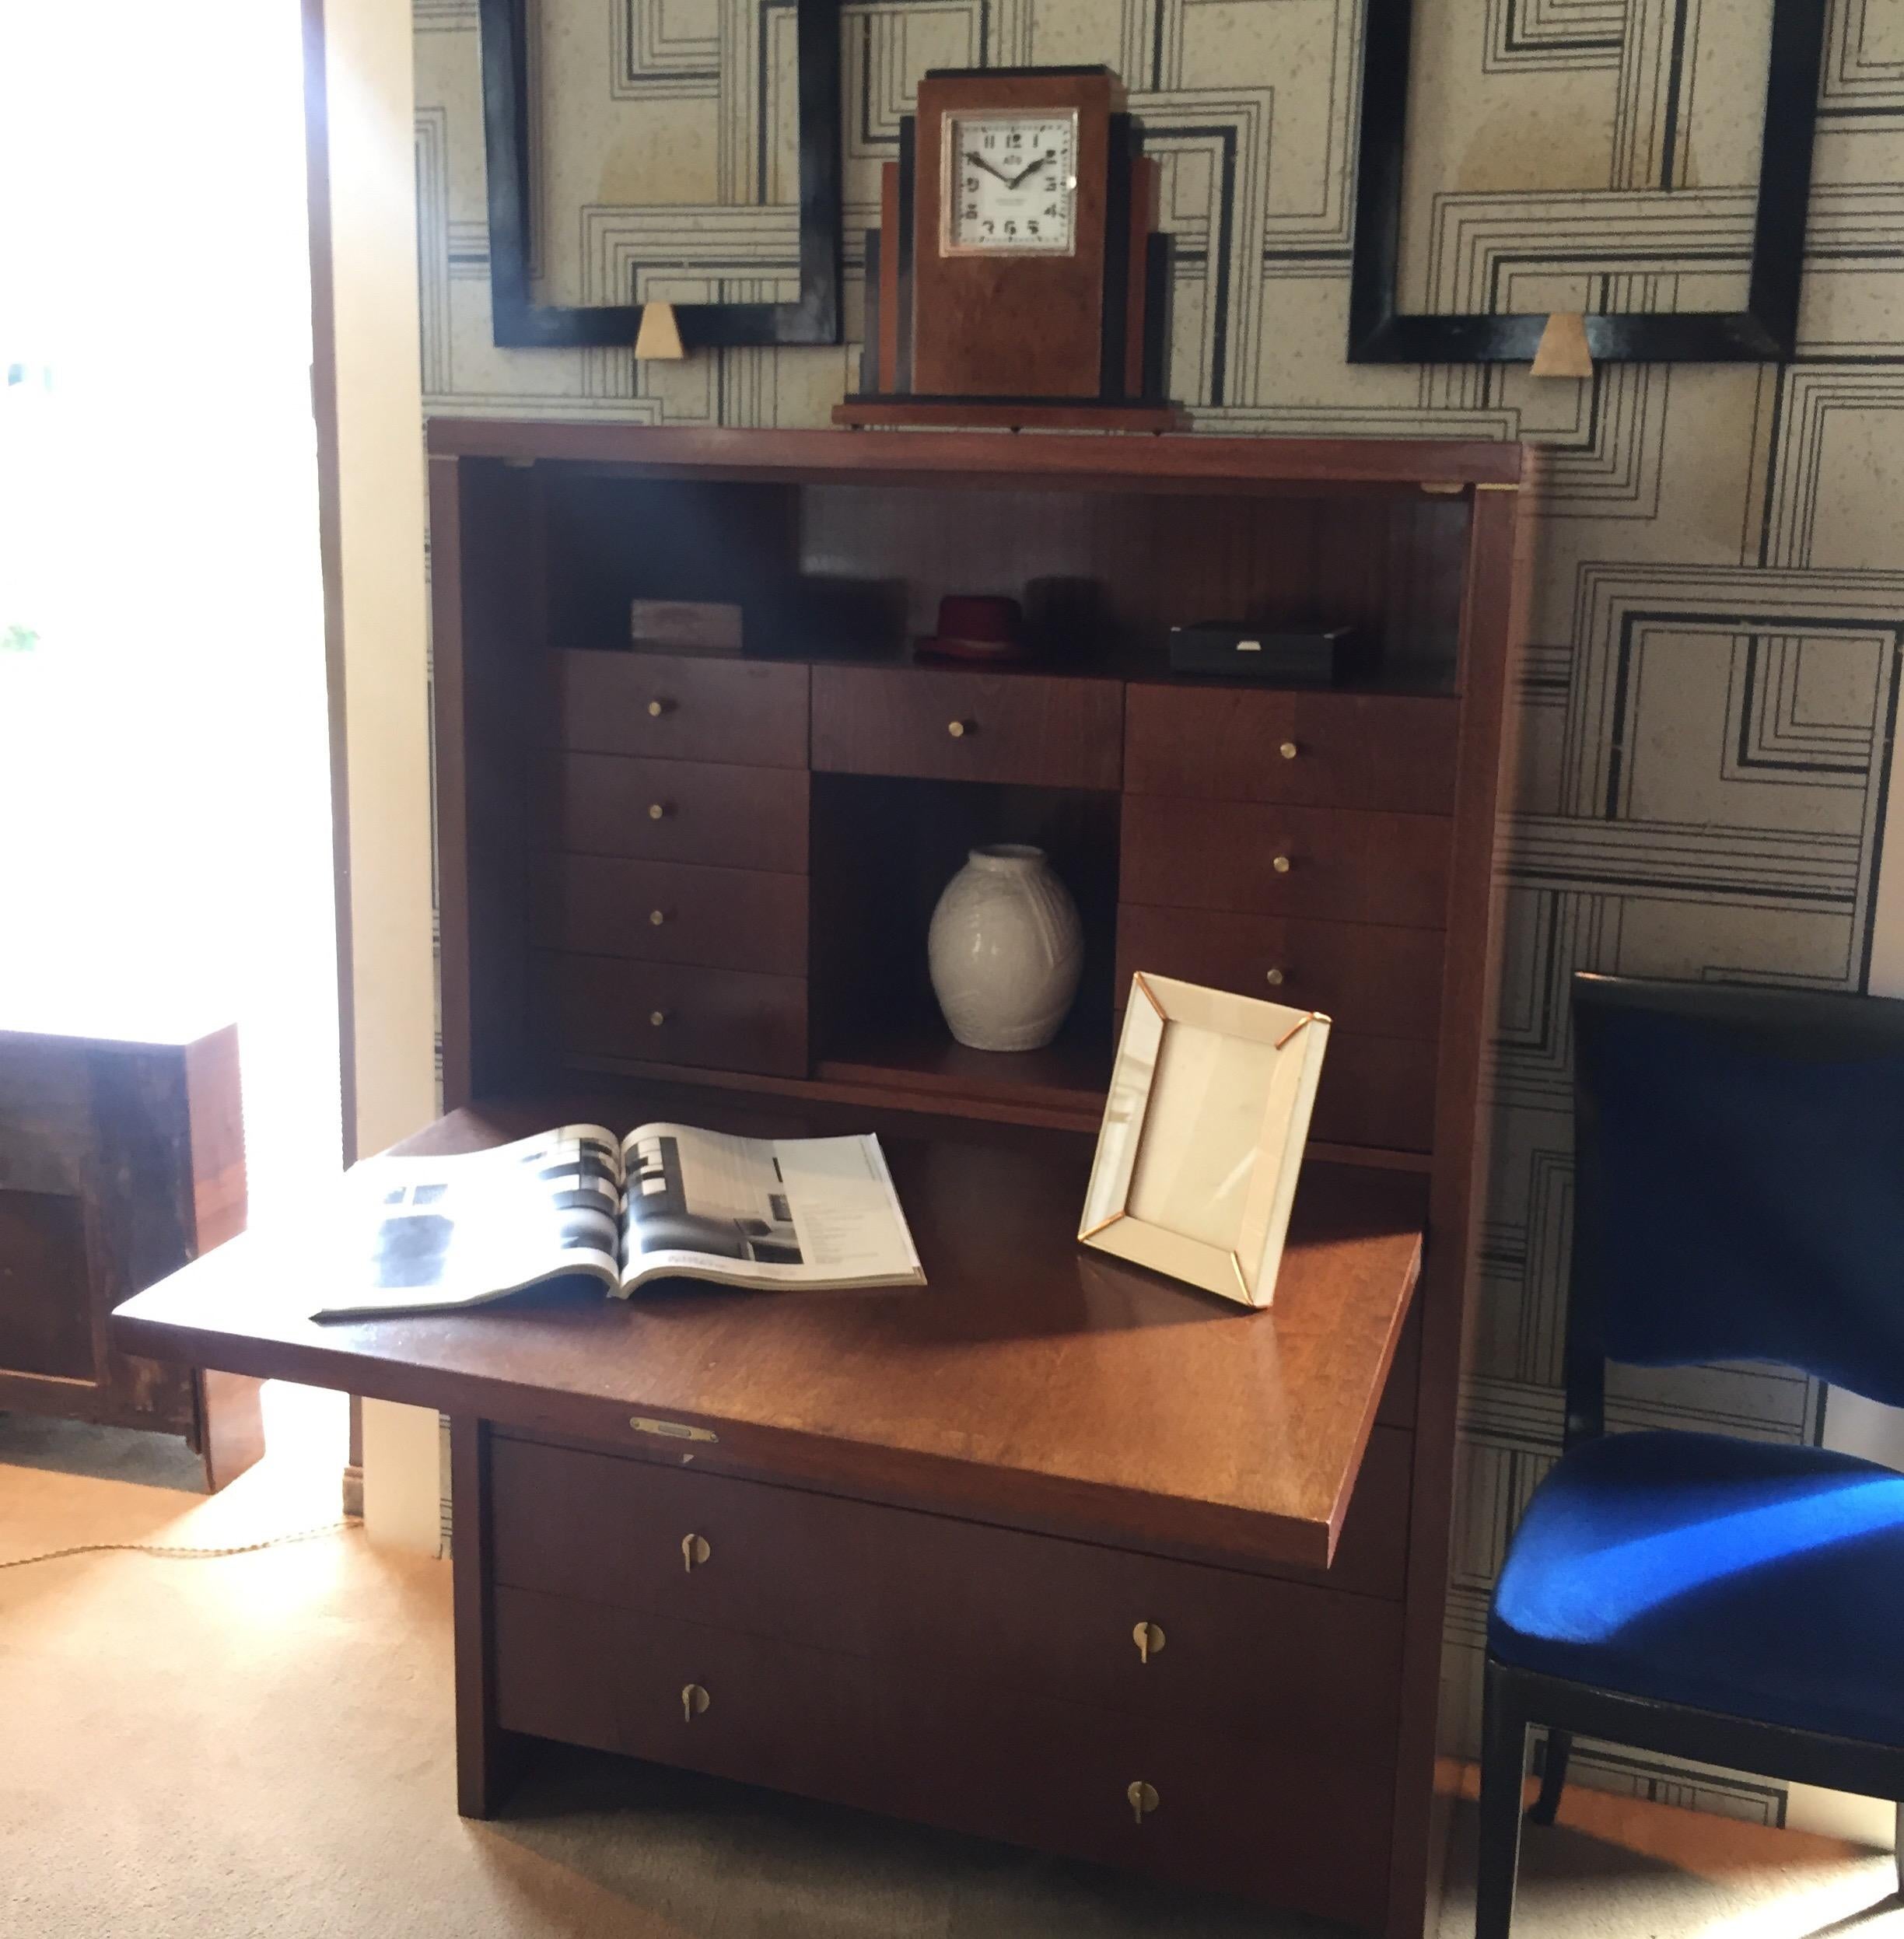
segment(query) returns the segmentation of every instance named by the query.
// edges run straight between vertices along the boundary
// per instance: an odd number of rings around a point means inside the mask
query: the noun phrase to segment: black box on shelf
[[[1169,663],[1173,673],[1251,680],[1270,683],[1332,684],[1349,677],[1359,665],[1356,637],[1353,627],[1262,628],[1221,621],[1207,621],[1172,628],[1169,639]]]

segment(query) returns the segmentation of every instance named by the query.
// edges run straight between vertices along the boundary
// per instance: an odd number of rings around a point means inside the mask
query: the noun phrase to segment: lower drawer
[[[1344,1751],[1373,1753],[1391,1741],[1398,1712],[1402,1605],[1379,1594],[1349,1593],[1338,1581],[1399,1593],[1412,1437],[1381,1428],[1373,1434],[1326,1587],[575,1448],[498,1437],[491,1444],[494,1573],[500,1582],[852,1655],[936,1664],[946,1674],[1109,1710],[1213,1721],[1267,1741],[1299,1741],[1321,1732]]]
[[[1373,1927],[1384,1918],[1394,1770],[1391,1759],[1345,1756],[1324,1731],[1299,1743],[1265,1743],[1194,1721],[1124,1717],[948,1676],[931,1661],[878,1663],[507,1585],[495,1591],[497,1721],[506,1729],[631,1755],[1139,1871],[1161,1879],[1244,1894]]]
[[[565,954],[546,954],[539,959],[550,996],[558,1050],[569,1056],[603,1057],[796,1076],[807,1073],[807,983],[797,978]]]

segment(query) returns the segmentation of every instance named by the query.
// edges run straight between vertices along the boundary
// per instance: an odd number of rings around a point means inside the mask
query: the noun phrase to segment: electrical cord
[[[204,1559],[238,1556],[283,1545],[303,1542],[361,1527],[359,1518],[350,1517],[299,1531],[271,1536],[247,1543],[228,1546],[197,1547],[135,1542],[102,1542],[75,1545],[23,1557],[0,1560],[0,1571],[86,1554],[116,1552],[135,1552],[174,1559]]]

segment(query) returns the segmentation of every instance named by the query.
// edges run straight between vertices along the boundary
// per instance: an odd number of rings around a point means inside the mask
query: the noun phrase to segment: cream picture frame
[[[1078,1234],[1079,1241],[1253,1308],[1270,1306],[1332,1020],[1327,1016],[1141,972],[1134,976]]]

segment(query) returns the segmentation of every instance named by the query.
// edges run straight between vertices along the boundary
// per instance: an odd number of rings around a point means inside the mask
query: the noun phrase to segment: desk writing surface
[[[851,1292],[742,1292],[677,1281],[614,1300],[590,1282],[537,1288],[470,1311],[317,1324],[310,1243],[248,1234],[121,1306],[111,1324],[121,1348],[483,1416],[506,1428],[579,1437],[639,1454],[1097,1537],[1230,1550],[1263,1562],[1322,1568],[1329,1560],[1418,1272],[1426,1195],[1419,1175],[1313,1162],[1304,1169],[1272,1308],[1252,1312],[1144,1273],[1074,1241],[1093,1149],[1089,1137],[913,1118],[877,1127],[930,1285]],[[411,1152],[471,1150],[578,1118],[572,1100],[460,1110],[401,1148]],[[714,1442],[664,1442],[630,1429],[632,1413],[709,1430]],[[735,1122],[732,1108],[698,1113],[743,1129],[838,1129],[813,1122]],[[600,1121],[627,1129],[626,1103]]]

